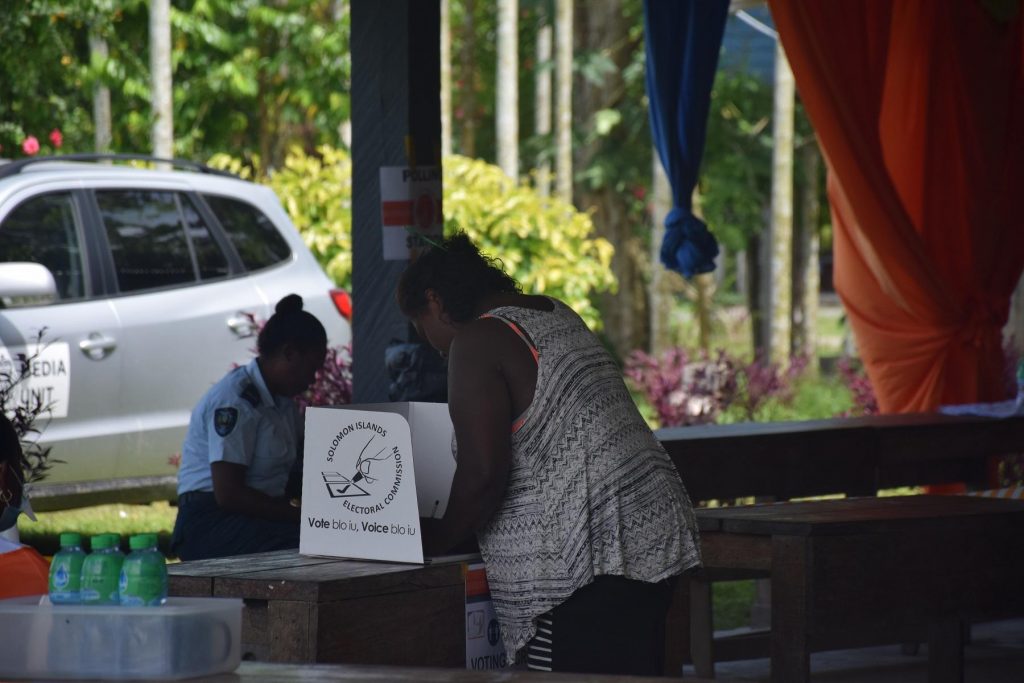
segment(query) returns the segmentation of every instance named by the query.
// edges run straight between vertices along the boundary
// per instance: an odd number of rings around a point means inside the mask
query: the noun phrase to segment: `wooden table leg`
[[[690,580],[690,613],[691,617],[690,652],[697,677],[702,678],[715,678],[715,667],[713,647],[714,634],[713,629],[712,583],[700,577],[695,577]]]
[[[771,629],[770,642],[772,683],[808,683],[810,679],[809,617],[813,594],[811,582],[811,539],[804,537],[774,536],[772,540],[771,589]]]
[[[960,619],[951,618],[931,623],[929,627],[928,654],[928,683],[964,683],[964,662],[963,658],[964,638],[964,626]]]
[[[690,660],[691,620],[690,605],[690,577],[681,575],[676,582],[666,620],[664,662],[663,675],[669,677],[682,677],[684,662]]]

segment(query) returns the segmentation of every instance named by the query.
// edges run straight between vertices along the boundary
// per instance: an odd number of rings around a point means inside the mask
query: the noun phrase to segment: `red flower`
[[[29,136],[22,142],[22,149],[25,154],[29,156],[35,155],[40,149],[39,141],[33,136]]]
[[[54,129],[49,135],[49,139],[55,148],[60,148],[62,145],[63,138],[62,134],[59,129]]]

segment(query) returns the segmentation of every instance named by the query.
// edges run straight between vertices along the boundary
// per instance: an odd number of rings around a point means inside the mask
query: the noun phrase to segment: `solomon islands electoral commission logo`
[[[357,514],[373,514],[381,511],[393,502],[402,484],[403,472],[403,454],[395,441],[389,438],[385,428],[373,422],[359,420],[345,426],[332,438],[326,453],[326,462],[335,465],[335,470],[320,472],[331,499],[340,499],[343,507]]]

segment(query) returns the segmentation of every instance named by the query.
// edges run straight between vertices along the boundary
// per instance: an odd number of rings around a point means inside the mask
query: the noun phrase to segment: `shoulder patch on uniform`
[[[232,431],[237,423],[238,415],[238,410],[232,407],[216,408],[214,415],[214,427],[217,434],[222,437],[228,436]]]
[[[249,402],[253,407],[259,407],[261,400],[259,392],[257,388],[254,384],[250,383],[245,385],[239,395],[242,398]]]

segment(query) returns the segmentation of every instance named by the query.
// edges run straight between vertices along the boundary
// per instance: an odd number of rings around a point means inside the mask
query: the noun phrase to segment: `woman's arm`
[[[220,461],[211,464],[214,495],[218,506],[225,510],[263,519],[300,522],[300,509],[290,504],[287,498],[275,498],[246,485],[245,480],[247,466],[239,464]]]
[[[427,524],[424,528],[424,544],[426,555],[442,554],[468,539],[491,517],[500,504],[505,492],[511,461],[511,409],[509,389],[502,372],[501,355],[509,343],[500,323],[472,324],[459,333],[452,345],[449,357],[449,409],[455,430],[458,447],[458,462],[444,518]],[[513,337],[515,343],[522,344],[518,338]]]

